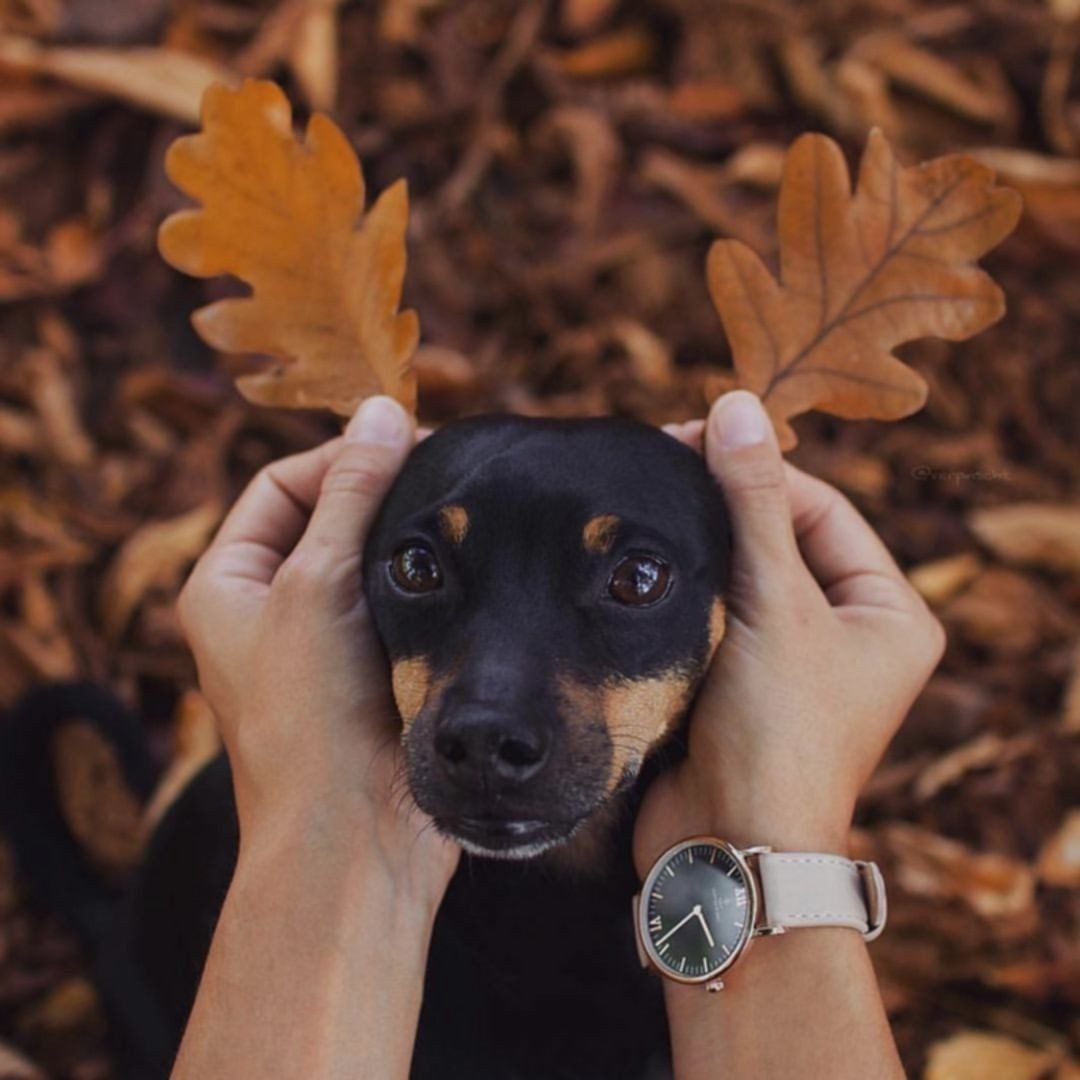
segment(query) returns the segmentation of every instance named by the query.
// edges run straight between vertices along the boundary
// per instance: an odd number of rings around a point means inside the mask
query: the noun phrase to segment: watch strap
[[[868,941],[877,937],[884,927],[887,913],[884,883],[876,863],[849,860],[840,856],[803,852],[763,852],[755,858],[764,909],[759,932],[778,933],[797,927],[824,926],[845,927],[856,930]]]

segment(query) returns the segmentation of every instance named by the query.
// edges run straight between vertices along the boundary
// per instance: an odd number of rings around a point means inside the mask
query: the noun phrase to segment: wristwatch
[[[833,854],[777,852],[766,846],[739,849],[724,840],[709,836],[695,836],[672,846],[658,858],[633,902],[637,944],[642,964],[679,983],[704,984],[709,992],[724,989],[721,975],[738,962],[756,937],[781,934],[796,927],[846,927],[858,932],[869,942],[883,931],[888,913],[883,878],[876,863],[850,860]]]

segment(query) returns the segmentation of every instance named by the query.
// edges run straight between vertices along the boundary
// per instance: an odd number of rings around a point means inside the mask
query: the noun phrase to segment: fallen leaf
[[[362,398],[378,393],[392,394],[410,409],[415,406],[416,382],[408,364],[417,344],[418,323],[414,312],[398,312],[405,267],[406,191],[402,180],[386,189],[356,229],[364,198],[364,185],[358,161],[343,134],[324,114],[312,116],[303,142],[292,136],[290,104],[273,82],[249,80],[236,92],[217,85],[207,91],[202,108],[203,132],[176,140],[167,154],[166,169],[173,182],[203,207],[174,214],[163,223],[159,236],[160,251],[172,266],[199,277],[233,274],[252,286],[251,297],[219,301],[195,313],[194,324],[207,343],[226,352],[262,354],[278,361],[271,368],[238,378],[237,386],[249,400],[262,405],[299,408],[327,407],[349,416]]]
[[[938,605],[945,602],[972,582],[982,569],[982,562],[974,552],[965,552],[960,554],[922,564],[911,569],[908,573],[908,579],[912,585],[929,604]]]
[[[865,36],[854,51],[857,56],[882,70],[893,82],[936,102],[962,116],[981,124],[1000,125],[1016,114],[1015,100],[1000,86],[985,87],[974,81],[955,65],[927,50],[913,44],[899,31]]]
[[[792,33],[779,42],[777,56],[786,80],[795,98],[804,109],[824,119],[829,127],[841,133],[852,135],[861,125],[851,106],[849,98],[837,87],[820,43],[807,33]]]
[[[0,636],[19,659],[36,678],[50,680],[76,678],[79,673],[79,662],[56,598],[46,585],[43,576],[26,567],[14,586],[18,596],[19,618],[0,620]]]
[[[881,132],[874,130],[868,139],[854,196],[843,154],[833,141],[819,134],[801,136],[788,152],[779,199],[780,279],[775,279],[755,252],[738,241],[718,240],[708,258],[708,285],[729,339],[741,384],[763,398],[785,450],[797,443],[788,419],[813,407],[848,418],[898,419],[920,408],[926,397],[924,380],[891,354],[895,346],[926,335],[961,341],[996,321],[1005,310],[1001,290],[971,262],[1002,240],[1019,220],[1020,200],[1013,191],[994,186],[992,171],[970,158],[952,155],[915,167],[901,168]]]
[[[560,25],[566,33],[576,36],[583,35],[594,31],[601,25],[608,20],[618,6],[618,0],[562,0],[559,17]]]
[[[125,49],[82,47],[47,47],[14,35],[0,35],[0,62],[18,71],[47,75],[83,89],[119,98],[145,109],[191,123],[198,120],[198,104],[205,89],[213,83],[233,83],[236,77],[226,68],[197,56],[166,48],[140,47]]]
[[[440,6],[446,0],[381,0],[379,7],[378,32],[382,40],[396,44],[415,44],[423,29],[423,18],[427,12]]]
[[[1031,735],[1022,735],[1007,739],[993,732],[987,732],[961,745],[930,763],[918,775],[914,784],[915,798],[924,801],[931,799],[943,789],[956,783],[967,774],[972,771],[1000,766],[1039,751],[1041,747],[1039,740]]]
[[[636,378],[646,385],[655,388],[662,388],[670,385],[673,379],[673,359],[670,346],[647,327],[633,319],[617,318],[612,320],[609,330],[611,336],[625,351],[629,361],[629,367]]]
[[[94,447],[81,422],[70,379],[63,370],[63,362],[53,349],[42,347],[30,351],[24,359],[31,400],[40,418],[49,449],[62,464],[73,467],[85,467],[93,461]]]
[[[1076,646],[1073,653],[1070,674],[1063,693],[1063,703],[1061,727],[1064,731],[1075,732],[1080,732],[1080,646]]]
[[[15,1021],[16,1030],[20,1037],[36,1044],[49,1045],[104,1025],[100,994],[89,980],[80,976],[70,976],[57,984],[42,998],[35,1001],[19,1013]]]
[[[1005,561],[1071,573],[1080,573],[1080,506],[1051,503],[1018,503],[975,510],[968,517],[969,528],[983,544]]]
[[[978,1031],[964,1031],[930,1047],[923,1080],[1039,1080],[1060,1061],[1061,1055],[1051,1051],[1033,1049],[1010,1037],[998,1033]]]
[[[1041,880],[1050,885],[1065,888],[1080,888],[1080,809],[1073,809],[1066,816],[1058,830],[1045,842],[1038,857],[1037,872]]]
[[[74,285],[93,279],[100,271],[102,260],[100,245],[87,225],[81,221],[75,220],[61,224],[49,233],[44,251],[47,266],[52,280],[62,287]]]
[[[221,515],[222,507],[216,499],[171,519],[149,522],[138,529],[120,548],[106,572],[99,591],[99,604],[107,638],[118,640],[143,596],[153,587],[174,588],[184,570],[203,550]]]
[[[710,166],[692,163],[677,155],[658,148],[645,155],[640,164],[640,177],[644,183],[665,191],[683,202],[709,228],[737,238],[744,244],[764,244],[765,238],[753,215],[748,215],[739,201],[731,197],[728,190],[733,181],[726,167]]]
[[[51,227],[40,248],[23,242],[18,234],[18,222],[12,222],[10,235],[0,236],[0,298],[6,301],[65,292],[91,279],[101,271],[102,258],[100,245],[85,223],[78,219],[69,219]],[[5,231],[6,222],[0,221],[0,234]]]
[[[313,109],[328,110],[334,107],[337,96],[339,76],[338,9],[343,0],[309,0],[296,31],[289,54],[289,65],[303,95]]]
[[[447,400],[451,403],[465,401],[475,392],[480,379],[475,363],[460,352],[442,346],[422,345],[417,350],[413,363],[422,396],[426,402],[434,398]]]
[[[1035,874],[1027,863],[996,853],[977,851],[960,842],[903,822],[895,822],[880,829],[880,836],[896,861],[894,877],[898,887],[912,895],[932,899],[954,899],[963,901],[974,913],[987,920],[1013,919],[1030,914],[1034,909]]]
[[[759,142],[742,146],[727,159],[725,167],[730,179],[734,182],[771,190],[776,189],[782,180],[785,151],[780,144]]]
[[[558,70],[567,76],[583,79],[608,78],[641,70],[649,65],[654,55],[655,42],[648,30],[639,26],[629,26],[582,45],[551,54],[551,59]]]
[[[16,1050],[0,1040],[0,1076],[5,1080],[46,1080],[46,1074]]]
[[[1034,579],[1000,567],[991,567],[980,572],[967,589],[947,602],[939,611],[947,628],[969,641],[984,646],[1000,655],[1024,655],[1044,641],[1066,639],[1075,633],[1076,625],[1071,613]]]
[[[680,83],[668,97],[668,107],[673,114],[692,120],[703,120],[707,121],[726,120],[739,115],[746,110],[747,102],[739,88],[725,79],[716,77]]]
[[[569,105],[556,108],[547,113],[538,126],[537,138],[541,140],[555,138],[565,141],[573,161],[579,192],[574,204],[578,221],[583,232],[589,234],[595,231],[601,214],[608,200],[614,179],[621,164],[621,146],[615,131],[603,116],[594,110]]]

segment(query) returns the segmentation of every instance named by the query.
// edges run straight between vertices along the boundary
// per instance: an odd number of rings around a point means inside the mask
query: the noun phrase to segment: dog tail
[[[74,726],[88,727],[107,748],[119,769],[124,786],[140,808],[152,794],[157,772],[140,724],[110,691],[92,683],[73,682],[42,685],[29,691],[0,720],[0,826],[12,845],[17,864],[37,897],[79,935],[87,947],[94,953],[105,935],[125,882],[103,871],[69,823],[60,794],[56,749],[59,739]]]

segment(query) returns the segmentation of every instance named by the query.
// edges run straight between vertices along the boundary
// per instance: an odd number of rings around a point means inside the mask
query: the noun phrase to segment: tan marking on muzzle
[[[414,657],[397,661],[392,666],[392,689],[397,707],[402,719],[403,728],[406,732],[419,712],[428,696],[432,680],[431,667],[424,657]]]
[[[582,538],[585,549],[593,554],[607,554],[611,549],[621,520],[615,514],[603,514],[594,517],[587,522],[583,530]]]
[[[708,632],[708,650],[706,658],[706,665],[711,661],[726,632],[726,606],[723,598],[716,598],[713,603],[710,612]]]
[[[461,544],[467,535],[470,523],[469,514],[463,506],[457,505],[448,505],[440,509],[438,516],[440,532],[447,541],[455,546]]]
[[[605,683],[601,689],[602,714],[612,740],[613,752],[609,788],[617,784],[629,764],[641,762],[674,728],[689,702],[695,680],[691,674],[678,668],[661,675],[639,679],[622,679]]]
[[[673,729],[689,702],[695,680],[691,673],[676,668],[662,675],[638,679],[611,679],[596,687],[587,686],[565,676],[559,679],[559,689],[569,711],[583,720],[603,723],[611,739],[612,755],[606,789],[613,790],[629,764],[641,762]]]

